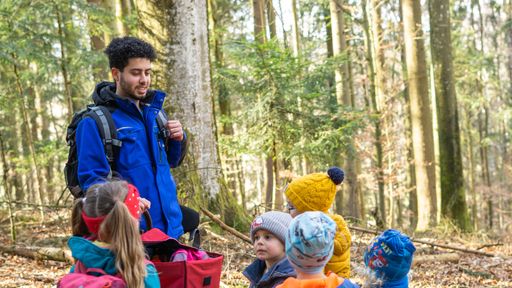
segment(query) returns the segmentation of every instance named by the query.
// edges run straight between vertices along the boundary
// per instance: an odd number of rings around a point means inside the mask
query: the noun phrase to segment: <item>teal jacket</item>
[[[117,271],[115,265],[115,256],[111,250],[104,248],[98,246],[86,239],[81,237],[73,236],[68,241],[68,245],[72,253],[72,256],[83,263],[86,268],[98,268],[104,270],[107,274],[116,275]],[[156,268],[153,264],[146,264],[147,275],[144,280],[145,288],[160,288],[160,282]],[[71,269],[72,272],[74,270],[74,266]]]

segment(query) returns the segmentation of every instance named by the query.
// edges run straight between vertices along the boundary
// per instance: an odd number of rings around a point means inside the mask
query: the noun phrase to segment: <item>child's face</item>
[[[302,213],[303,212],[298,211],[296,207],[288,200],[287,199],[287,204],[286,206],[289,213],[292,217],[293,218],[294,218]]]
[[[266,230],[261,229],[257,231],[254,236],[254,240],[253,247],[257,258],[263,261],[269,261],[274,263],[285,257],[285,248],[282,242],[273,234]]]

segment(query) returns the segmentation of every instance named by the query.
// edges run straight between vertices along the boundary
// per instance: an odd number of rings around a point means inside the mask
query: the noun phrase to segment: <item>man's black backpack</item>
[[[87,117],[91,117],[97,124],[102,141],[104,145],[106,157],[110,165],[110,172],[106,179],[110,179],[115,171],[115,158],[123,143],[117,137],[117,131],[111,114],[115,108],[110,106],[90,104],[86,108],[75,113],[70,123],[67,128],[66,139],[69,150],[68,159],[64,169],[64,174],[67,187],[75,198],[83,197],[85,193],[80,187],[78,179],[78,159],[76,143],[76,130],[81,120]],[[157,120],[161,137],[165,138],[169,136],[168,131],[165,127],[167,120],[167,116],[160,109]],[[185,155],[186,150],[186,146],[182,148],[182,154],[179,163],[181,163]]]

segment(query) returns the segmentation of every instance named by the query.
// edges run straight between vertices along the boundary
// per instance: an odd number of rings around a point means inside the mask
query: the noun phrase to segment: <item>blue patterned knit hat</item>
[[[290,262],[296,269],[308,274],[315,274],[323,271],[324,267],[332,256],[334,247],[334,238],[336,231],[336,223],[324,213],[316,211],[312,211],[301,214],[292,220],[288,230],[288,235],[286,239],[286,254]]]
[[[383,280],[383,283],[381,287],[408,287],[408,279],[407,275],[410,269],[412,263],[413,255],[416,249],[409,237],[396,230],[390,229],[385,231],[379,236],[374,239],[372,244],[368,246],[368,247],[364,254],[364,261],[366,266],[375,272],[377,277]]]

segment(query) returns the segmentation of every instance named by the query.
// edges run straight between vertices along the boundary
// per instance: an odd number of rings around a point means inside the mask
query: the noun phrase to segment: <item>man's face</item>
[[[112,73],[113,77],[116,82],[116,93],[120,96],[136,100],[143,100],[151,83],[151,61],[146,58],[130,58],[127,66],[121,71],[117,68],[112,68]]]

